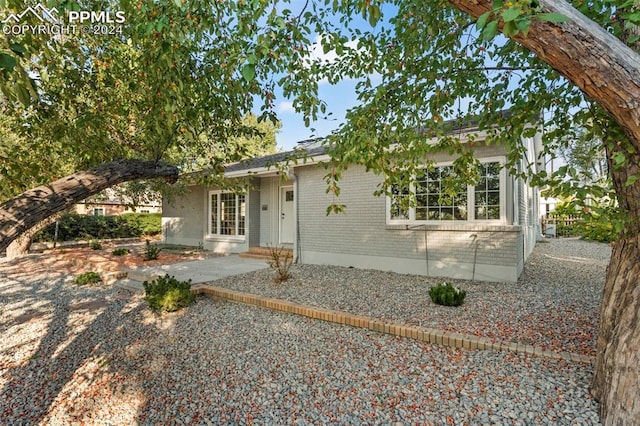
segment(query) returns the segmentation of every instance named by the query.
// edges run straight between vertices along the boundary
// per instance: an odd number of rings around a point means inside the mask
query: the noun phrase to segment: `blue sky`
[[[328,119],[321,119],[311,123],[309,127],[305,126],[302,114],[296,113],[292,106],[292,101],[283,97],[280,90],[276,90],[276,112],[282,124],[281,132],[276,137],[278,148],[282,150],[290,150],[299,142],[314,137],[320,137],[328,135],[340,125],[345,119],[346,111],[357,104],[357,98],[355,88],[357,81],[349,79],[334,85],[324,82],[319,82],[319,96],[327,105],[327,111]],[[279,8],[287,8],[297,13],[307,2],[303,0],[291,0],[287,3],[280,3]],[[357,28],[368,30],[373,29],[365,19],[358,17],[350,25],[350,29]],[[319,46],[313,53],[314,57],[320,59],[330,59],[334,52],[330,52],[326,55],[322,54],[322,50]],[[386,4],[383,8],[383,13],[386,17],[394,15],[394,7]],[[384,25],[382,19],[377,25]]]
[[[277,141],[278,147],[284,150],[289,150],[293,148],[297,142],[313,137],[320,136],[325,136],[329,134],[339,126],[344,120],[347,109],[356,105],[357,101],[355,91],[355,81],[343,81],[335,85],[331,85],[327,83],[320,83],[319,88],[319,97],[327,103],[327,111],[332,113],[328,119],[321,119],[310,124],[310,128],[305,126],[302,114],[295,112],[290,101],[281,97],[277,105],[277,114],[282,123],[282,127],[281,131],[277,136]],[[314,133],[312,129],[316,129]]]

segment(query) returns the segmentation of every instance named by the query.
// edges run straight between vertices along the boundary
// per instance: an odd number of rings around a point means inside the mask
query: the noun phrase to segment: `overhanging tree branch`
[[[575,9],[564,0],[540,0],[539,4],[545,11],[557,13],[569,18],[568,22],[558,24],[537,20],[532,21],[527,38],[519,34],[512,38],[526,47],[572,82],[586,94],[595,99],[622,127],[630,139],[640,141],[640,108],[638,108],[640,96],[640,57],[621,41]],[[493,9],[493,2],[488,0],[449,0],[455,7],[477,18],[484,13]]]
[[[75,173],[46,185],[39,186],[3,203],[0,207],[0,251],[5,249],[21,234],[53,214],[69,208],[78,202],[109,187],[125,182],[134,180],[160,178],[172,183],[177,181],[179,173],[177,167],[153,161],[136,160],[130,159],[107,163],[92,169]]]

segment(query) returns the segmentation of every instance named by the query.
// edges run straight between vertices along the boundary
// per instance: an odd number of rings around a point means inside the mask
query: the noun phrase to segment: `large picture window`
[[[451,186],[450,180],[454,172],[451,165],[442,165],[421,172],[417,174],[408,188],[395,185],[391,188],[392,195],[388,199],[388,222],[393,223],[417,223],[447,221],[500,221],[503,216],[503,192],[504,170],[500,161],[488,161],[480,165],[480,178],[475,186],[459,185]],[[415,206],[409,206],[408,199],[411,194],[415,194]]]
[[[451,192],[445,192],[447,178],[450,178],[453,173],[453,166],[443,166],[422,173],[416,177],[415,186],[416,197],[415,220],[419,221],[428,220],[467,220],[467,190],[466,186],[455,186]]]
[[[246,211],[246,200],[245,195],[226,192],[214,191],[209,193],[209,235],[232,236],[245,236]]]

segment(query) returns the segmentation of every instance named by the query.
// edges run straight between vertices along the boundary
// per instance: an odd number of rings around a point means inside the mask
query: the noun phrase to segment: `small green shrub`
[[[157,260],[162,249],[158,246],[156,245],[152,245],[148,239],[146,242],[144,258],[143,259],[144,261]]]
[[[102,250],[103,247],[102,246],[100,242],[96,240],[91,240],[89,244],[90,248],[94,250]]]
[[[153,310],[158,311],[173,312],[190,305],[195,300],[195,296],[190,292],[191,281],[178,281],[174,276],[165,275],[164,277],[160,277],[150,282],[146,281],[143,284],[145,291],[145,299]]]
[[[75,278],[74,281],[75,284],[80,285],[95,284],[101,282],[102,280],[100,276],[97,272],[87,272],[80,275]]]
[[[126,248],[122,247],[120,248],[115,249],[112,251],[112,255],[119,256],[124,256],[130,253],[130,250]]]
[[[462,305],[466,296],[466,292],[454,286],[450,283],[443,283],[430,288],[429,294],[432,301],[437,304],[447,306],[458,306]]]
[[[270,258],[267,262],[271,269],[273,269],[276,273],[274,280],[277,283],[286,282],[291,276],[290,269],[293,261],[293,257],[290,251],[284,252],[284,247],[275,247],[269,246]]]

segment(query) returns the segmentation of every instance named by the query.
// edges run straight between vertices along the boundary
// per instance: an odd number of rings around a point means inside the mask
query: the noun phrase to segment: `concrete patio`
[[[230,255],[228,256],[215,257],[202,260],[188,261],[162,265],[123,269],[122,272],[127,274],[127,276],[116,281],[115,285],[121,287],[134,291],[143,291],[142,283],[168,274],[181,281],[191,280],[192,284],[204,283],[219,279],[267,268],[268,266],[264,260],[248,258],[244,258],[237,255]]]

